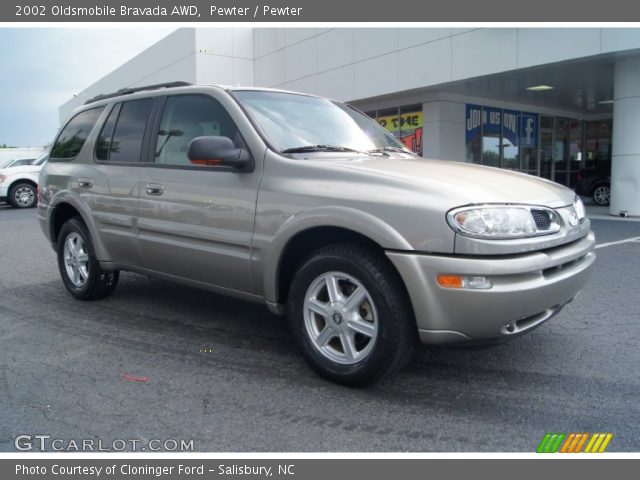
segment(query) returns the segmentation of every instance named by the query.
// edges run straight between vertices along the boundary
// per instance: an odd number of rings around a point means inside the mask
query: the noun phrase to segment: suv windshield
[[[410,152],[392,135],[370,118],[349,106],[323,98],[291,93],[244,90],[233,91],[233,95],[245,108],[273,148],[283,153],[298,153],[318,151],[355,152],[367,152],[385,150]]]

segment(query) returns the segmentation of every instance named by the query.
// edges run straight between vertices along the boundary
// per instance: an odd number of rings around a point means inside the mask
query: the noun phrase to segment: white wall
[[[250,86],[254,84],[253,49],[253,29],[247,28],[197,28],[195,32],[196,70],[196,82],[202,84],[214,84]]]
[[[59,110],[60,120],[62,124],[74,109],[96,95],[114,92],[122,88],[177,81],[206,84],[244,85],[249,86],[254,84],[254,51],[253,28],[185,28],[177,30],[104,77],[61,106]]]
[[[640,48],[640,29],[616,29],[580,28],[538,29],[534,28],[450,29],[443,28],[407,29],[402,28],[294,29],[255,28],[254,32],[255,74],[255,85],[305,91],[342,100],[356,100],[512,70],[618,51]]]
[[[84,90],[61,106],[59,110],[60,123],[64,123],[71,112],[87,100],[97,95],[114,92],[122,88],[154,84],[178,80],[192,82],[196,82],[195,39],[195,29],[179,29],[167,36],[112,72]]]

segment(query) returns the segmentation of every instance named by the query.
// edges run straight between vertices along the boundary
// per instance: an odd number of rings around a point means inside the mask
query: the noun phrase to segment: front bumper
[[[418,254],[402,252],[387,252],[387,256],[398,270],[407,288],[413,307],[421,341],[430,344],[442,344],[491,340],[508,340],[534,328],[550,318],[575,297],[587,281],[595,260],[595,238],[592,231],[586,236],[571,243],[537,252],[500,257],[492,256],[449,256]],[[451,274],[490,277],[494,286],[486,290],[458,289],[442,288],[436,280],[438,274]]]
[[[8,196],[8,187],[6,186],[0,186],[0,199],[5,200]]]

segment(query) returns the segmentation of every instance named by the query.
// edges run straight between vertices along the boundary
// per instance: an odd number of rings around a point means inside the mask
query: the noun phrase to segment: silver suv
[[[79,300],[95,300],[110,294],[117,285],[119,270],[138,272],[265,304],[273,312],[288,315],[292,330],[307,360],[318,373],[336,382],[352,385],[369,383],[403,366],[410,358],[416,338],[427,344],[485,343],[511,339],[542,324],[573,299],[586,282],[594,261],[594,237],[582,203],[570,189],[532,176],[469,164],[423,159],[409,151],[377,123],[350,106],[316,96],[269,89],[187,85],[176,83],[124,90],[94,98],[76,111],[58,135],[39,180],[38,212],[42,228],[57,253],[59,269],[66,289]]]

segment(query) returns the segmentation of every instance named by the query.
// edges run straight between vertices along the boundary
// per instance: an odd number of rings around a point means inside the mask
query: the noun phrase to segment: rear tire
[[[382,253],[365,245],[350,243],[332,245],[318,249],[303,261],[293,279],[288,305],[288,316],[291,329],[311,367],[321,376],[338,383],[351,386],[359,386],[371,383],[403,367],[411,358],[417,334],[412,308],[400,277]]]
[[[112,293],[118,284],[119,272],[102,269],[96,257],[90,235],[85,225],[77,216],[68,220],[61,228],[57,244],[58,264],[60,273],[65,286],[71,295],[77,299],[84,300],[95,300],[103,298]]]
[[[15,208],[31,208],[35,206],[37,202],[37,198],[36,187],[29,183],[23,182],[11,186],[8,195],[8,202]]]

